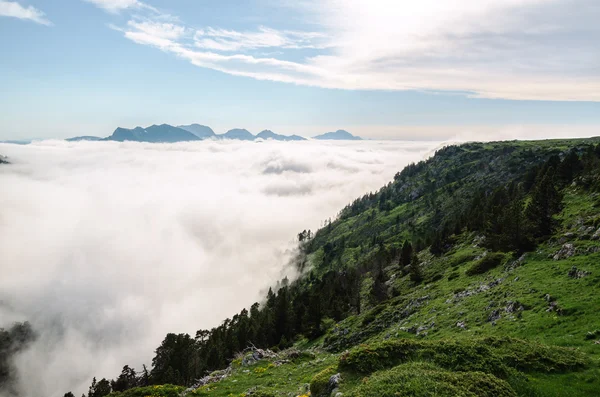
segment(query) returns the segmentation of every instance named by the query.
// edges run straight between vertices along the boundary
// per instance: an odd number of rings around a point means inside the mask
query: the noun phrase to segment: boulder
[[[501,317],[500,312],[497,308],[496,310],[493,310],[488,317],[488,322],[494,322],[500,319]]]
[[[571,243],[566,243],[562,245],[561,249],[554,254],[553,259],[555,260],[559,260],[566,259],[575,255],[575,249],[573,244]]]
[[[590,274],[590,272],[578,269],[576,266],[572,266],[568,273],[568,276],[575,279],[579,279],[584,277]]]

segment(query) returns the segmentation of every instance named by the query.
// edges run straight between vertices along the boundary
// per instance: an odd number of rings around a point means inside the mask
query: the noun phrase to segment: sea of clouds
[[[0,166],[0,327],[6,327],[15,321],[30,321],[39,334],[38,340],[15,360],[22,396],[61,396],[70,389],[77,395],[87,390],[93,376],[115,378],[126,363],[140,370],[142,362],[150,365],[153,353],[168,331],[194,333],[199,329],[212,327],[263,297],[266,289],[284,276],[295,277],[294,268],[288,265],[296,244],[296,234],[304,229],[315,230],[352,200],[387,183],[405,165],[426,157],[441,144],[434,142],[363,141],[359,142],[262,142],[210,141],[170,144],[44,141],[26,145],[0,144],[0,151],[12,164]]]

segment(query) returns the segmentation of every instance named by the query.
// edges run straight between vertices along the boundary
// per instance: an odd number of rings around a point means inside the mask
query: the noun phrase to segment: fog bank
[[[298,232],[304,229],[316,230],[325,219],[332,217],[348,202],[387,183],[404,165],[421,159],[440,144],[433,142],[364,141],[360,142],[262,142],[212,141],[172,144],[45,141],[23,146],[0,144],[0,153],[9,157],[12,164],[0,165],[0,327],[28,319],[41,335],[31,348],[16,358],[22,396],[60,396],[71,389],[77,396],[86,391],[92,377],[116,377],[125,363],[141,370],[141,363],[150,364],[154,351],[167,332],[189,332],[211,327],[263,297],[264,289],[285,275],[294,276],[293,269],[286,267]]]

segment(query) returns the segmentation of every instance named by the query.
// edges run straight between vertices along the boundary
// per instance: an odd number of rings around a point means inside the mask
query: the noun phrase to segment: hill
[[[259,138],[267,140],[268,139],[276,140],[281,141],[300,141],[307,140],[301,136],[295,135],[288,136],[275,133],[269,130],[263,130],[263,131],[256,135],[257,140]]]
[[[210,127],[198,124],[193,124],[189,125],[182,125],[177,127],[180,128],[192,133],[193,134],[202,139],[212,138],[216,135],[212,129]]]
[[[362,138],[357,136],[355,136],[348,132],[344,130],[338,130],[334,132],[329,132],[319,135],[313,137],[313,139],[322,140],[362,140]]]
[[[218,138],[223,139],[249,140],[254,140],[255,136],[245,129],[239,129],[235,128],[237,129],[232,129],[223,134],[217,135]]]
[[[94,136],[78,136],[76,137],[68,138],[65,140],[71,142],[84,141],[101,141],[105,139],[103,138],[102,138]]]
[[[133,129],[117,128],[112,135],[104,139],[114,141],[133,141],[159,143],[169,143],[185,141],[193,141],[201,139],[191,132],[166,124],[160,125],[153,125],[147,128],[137,127]]]
[[[595,396],[600,388],[600,293],[600,138],[527,142],[472,143],[440,149],[431,159],[407,166],[382,188],[353,201],[316,233],[305,230],[298,234],[299,252],[296,263],[303,276],[294,282],[283,280],[268,293],[264,302],[243,310],[211,330],[199,330],[194,337],[186,334],[168,334],[156,350],[151,369],[138,375],[127,366],[111,385],[105,378],[93,385],[93,390],[114,390],[113,396],[308,396],[413,396]]]

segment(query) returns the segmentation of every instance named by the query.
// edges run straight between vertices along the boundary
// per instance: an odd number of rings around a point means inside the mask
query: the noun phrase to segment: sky
[[[473,133],[482,135],[519,130],[522,136],[600,135],[600,3],[596,0],[429,0],[411,1],[389,0],[247,0],[0,0],[0,139],[63,138],[80,135],[108,136],[118,126],[131,128],[140,125],[201,123],[221,133],[231,128],[246,128],[255,133],[267,128],[279,133],[309,136],[341,128],[367,138],[438,140]]]
[[[0,276],[0,327],[8,327],[14,321],[29,321],[39,336],[31,348],[15,357],[20,396],[62,397],[68,390],[79,396],[88,389],[93,377],[114,379],[126,364],[140,371],[143,363],[150,366],[154,351],[168,332],[195,334],[196,330],[214,327],[265,296],[266,290],[286,275],[293,279],[297,274],[289,264],[295,253],[297,234],[306,228],[315,231],[353,199],[383,186],[405,165],[429,155],[440,143],[430,142],[370,141],[326,142],[319,141],[283,142],[204,141],[161,144],[130,142],[68,142],[60,140],[47,140],[25,145],[0,143],[0,153],[7,155],[12,164],[0,166]],[[15,397],[4,392],[0,386],[0,397]]]

